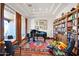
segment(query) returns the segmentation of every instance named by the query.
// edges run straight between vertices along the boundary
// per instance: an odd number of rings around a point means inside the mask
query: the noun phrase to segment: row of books
[[[76,13],[72,15],[69,17],[69,20],[73,20],[77,18],[78,16],[79,18],[79,13]]]

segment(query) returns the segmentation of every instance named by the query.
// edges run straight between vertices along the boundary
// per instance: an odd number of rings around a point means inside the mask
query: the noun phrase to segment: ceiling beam
[[[54,3],[50,6],[49,11],[50,12],[52,12],[54,7],[57,3]]]
[[[60,7],[61,5],[62,7],[62,3],[58,4],[58,5],[54,11],[53,11],[52,15],[54,15]]]

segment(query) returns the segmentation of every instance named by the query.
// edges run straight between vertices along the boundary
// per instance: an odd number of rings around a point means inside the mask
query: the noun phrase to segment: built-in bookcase
[[[69,35],[69,31],[70,33],[73,29],[75,32],[74,31],[75,41],[75,46],[73,51],[77,56],[77,51],[79,48],[79,7],[75,8],[71,8],[73,9],[71,10],[67,13],[62,16],[54,21],[53,23],[54,25],[53,24],[54,32],[56,28],[57,32],[59,30],[66,36],[67,36],[68,39]]]

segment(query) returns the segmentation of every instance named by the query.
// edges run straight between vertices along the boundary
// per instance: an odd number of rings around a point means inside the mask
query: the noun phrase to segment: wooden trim
[[[0,3],[0,40],[4,40],[4,3]]]
[[[27,24],[28,26],[27,21],[28,19],[26,17],[25,22],[25,28],[26,32],[25,30],[26,34],[26,39],[27,37]]]
[[[77,53],[75,54],[79,55],[78,52],[79,52],[78,49],[79,51],[78,46],[78,25],[77,27],[77,41],[76,39],[77,45],[76,46],[77,50],[76,48]],[[75,19],[77,20],[77,26],[78,24],[79,18]],[[77,13],[79,13],[78,10],[79,10],[78,8]]]
[[[26,32],[25,30],[26,34],[27,35],[27,17],[25,20],[25,28]],[[27,36],[26,37],[22,40],[21,41],[21,42],[25,40],[26,38],[27,40]],[[11,43],[16,44],[16,41],[18,40],[16,40]],[[25,43],[24,42],[24,44],[25,44]]]
[[[20,14],[16,12],[16,39],[18,42],[19,45],[21,42],[21,15]]]

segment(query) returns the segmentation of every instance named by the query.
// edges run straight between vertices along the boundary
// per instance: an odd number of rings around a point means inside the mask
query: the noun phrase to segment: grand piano
[[[43,37],[44,39],[45,40],[47,36],[47,33],[43,31],[39,31],[34,29],[35,30],[31,30],[30,35],[30,37]]]

